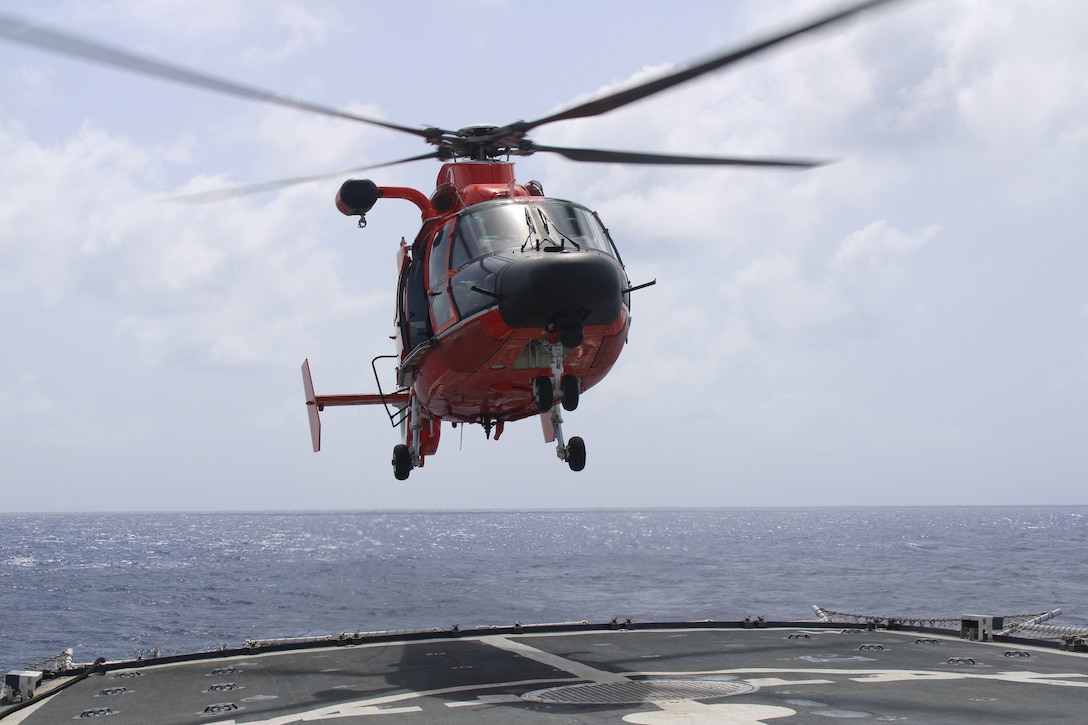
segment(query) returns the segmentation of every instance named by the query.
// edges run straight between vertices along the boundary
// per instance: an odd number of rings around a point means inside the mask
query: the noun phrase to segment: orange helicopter
[[[479,125],[455,130],[416,128],[364,117],[239,84],[0,16],[0,35],[10,40],[215,91],[378,126],[419,137],[437,148],[430,153],[344,171],[188,195],[177,200],[203,202],[424,159],[443,160],[433,193],[354,179],[344,182],[336,196],[336,208],[366,226],[366,216],[380,199],[408,200],[421,211],[421,228],[410,245],[402,239],[397,256],[396,353],[371,360],[379,393],[317,396],[307,360],[301,367],[314,452],[321,448],[321,411],[330,406],[384,405],[392,424],[403,432],[391,458],[395,477],[402,481],[438,449],[442,423],[482,425],[487,437],[499,438],[506,423],[539,415],[546,442],[555,442],[557,457],[576,472],[586,465],[586,446],[581,437],[564,437],[562,411],[576,410],[582,393],[602,381],[616,362],[629,336],[631,293],[656,282],[632,285],[610,233],[596,212],[578,203],[546,196],[539,181],[517,182],[511,157],[550,151],[574,161],[602,163],[810,168],[826,162],[804,159],[693,156],[538,145],[526,135],[543,124],[601,115],[733,63],[788,40],[839,21],[889,0],[869,0],[729,51],[679,71],[530,122],[519,121],[502,126]],[[393,360],[396,382],[393,390],[383,391],[377,367],[380,360]]]

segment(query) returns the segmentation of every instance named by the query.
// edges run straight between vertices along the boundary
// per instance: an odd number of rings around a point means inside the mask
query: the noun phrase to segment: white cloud
[[[6,387],[0,388],[0,432],[9,440],[14,436],[26,436],[25,442],[38,456],[43,449],[55,453],[75,449],[91,451],[104,446],[134,446],[147,439],[154,429],[154,423],[148,416],[137,411],[115,411],[107,416],[110,424],[104,425],[99,417],[102,413],[88,408],[86,396],[74,401],[41,391],[41,384],[36,375],[24,373]]]
[[[388,132],[367,124],[347,122],[342,119],[301,113],[288,109],[265,109],[253,124],[245,124],[234,130],[239,137],[258,144],[267,158],[258,168],[258,173],[268,175],[258,180],[286,178],[293,174],[303,176],[394,160],[396,156],[382,147],[383,142],[388,143]],[[385,115],[378,106],[350,103],[341,110],[368,118],[381,119]]]
[[[6,160],[0,171],[0,186],[4,191],[4,198],[0,200],[0,250],[3,254],[2,285],[9,290],[30,286],[43,290],[48,297],[55,299],[69,292],[86,254],[117,244],[116,229],[97,226],[105,217],[118,214],[120,204],[127,208],[133,198],[144,195],[137,185],[148,177],[150,154],[124,139],[111,136],[93,127],[84,126],[68,139],[56,145],[45,146],[28,137],[19,123],[9,123],[0,128],[0,151]]]
[[[257,0],[236,0],[227,4],[211,0],[149,0],[135,4],[124,0],[106,0],[92,4],[69,3],[63,14],[68,23],[101,37],[104,27],[115,33],[130,37],[129,46],[164,57],[163,48],[148,47],[149,40],[167,29],[170,40],[180,47],[189,46],[185,56],[211,64],[216,58],[235,57],[250,65],[265,65],[298,55],[323,43],[333,34],[344,32],[338,9],[333,6],[318,6],[299,0],[270,3]],[[196,54],[211,47],[219,53],[200,58]]]
[[[176,354],[217,363],[274,360],[288,347],[308,338],[307,329],[317,317],[359,313],[375,303],[341,285],[338,253],[319,244],[320,217],[335,218],[330,200],[319,199],[314,190],[286,190],[273,205],[247,198],[226,203],[197,207],[159,201],[164,194],[157,186],[170,157],[87,125],[57,144],[45,146],[28,137],[17,125],[9,123],[0,137],[0,150],[8,161],[0,172],[3,271],[0,280],[3,289],[39,294],[52,304],[90,302],[122,308],[117,338],[153,360]]]
[[[930,226],[913,235],[891,228],[885,220],[878,220],[851,234],[843,240],[830,264],[831,269],[837,273],[847,275],[861,275],[880,285],[887,281],[886,277],[894,272],[901,260],[917,250],[940,231],[937,226]]]

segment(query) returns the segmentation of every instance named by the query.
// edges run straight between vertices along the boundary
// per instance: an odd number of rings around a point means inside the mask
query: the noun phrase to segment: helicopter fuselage
[[[538,184],[519,185],[513,179],[513,164],[497,162],[446,163],[439,175],[437,190],[426,202],[400,188],[377,188],[380,196],[407,198],[420,206],[425,222],[411,246],[401,245],[397,299],[398,387],[411,392],[418,407],[408,415],[464,423],[479,423],[488,428],[550,411],[550,407],[541,397],[539,378],[556,378],[557,387],[577,385],[575,395],[592,387],[607,375],[623,349],[630,324],[629,283],[612,239],[594,211],[572,202],[544,197]],[[438,436],[436,427],[418,419],[421,456],[435,452]]]

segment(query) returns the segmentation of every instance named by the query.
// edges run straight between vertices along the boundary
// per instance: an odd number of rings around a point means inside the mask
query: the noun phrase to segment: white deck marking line
[[[506,651],[520,655],[545,665],[553,667],[572,674],[581,679],[593,682],[605,683],[610,682],[625,682],[630,680],[625,675],[598,669],[586,664],[535,648],[521,641],[513,641],[504,636],[496,636],[483,641],[484,643]]]
[[[877,683],[923,681],[928,680],[983,680],[1004,681],[1038,685],[1088,688],[1088,675],[1081,673],[1058,673],[1046,674],[1028,671],[968,672],[959,672],[935,670],[889,669],[873,669],[867,670],[827,668],[733,668],[729,669],[694,671],[653,671],[629,672],[629,676],[650,677],[684,677],[722,675],[734,675],[753,683],[758,681],[751,676],[776,674],[809,676],[816,675],[843,676],[857,683]]]
[[[520,696],[511,694],[499,694],[497,695],[479,695],[476,700],[456,701],[445,703],[446,707],[453,708],[513,703],[525,703]]]
[[[298,713],[257,721],[247,721],[246,725],[285,725],[367,715],[395,714],[399,712],[417,712],[423,709],[417,706],[411,706],[403,708],[380,708],[380,706],[420,698],[432,697],[462,692],[510,687],[529,687],[537,685],[553,685],[578,681],[572,678],[540,679],[474,684],[420,691],[410,691],[338,704]],[[235,720],[217,721],[217,725],[239,725]]]
[[[622,721],[635,725],[763,725],[769,720],[797,715],[797,711],[787,707],[753,704],[705,704],[694,701],[654,702],[660,710],[634,713],[624,716]]]
[[[816,685],[835,684],[834,680],[822,679],[804,679],[790,680],[779,678],[744,678],[744,681],[761,689],[768,687],[811,685]]]

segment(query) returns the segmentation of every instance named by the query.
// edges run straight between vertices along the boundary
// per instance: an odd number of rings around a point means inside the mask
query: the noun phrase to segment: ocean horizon
[[[344,632],[396,630],[632,618],[634,622],[716,620],[737,621],[747,616],[783,621],[814,620],[813,605],[840,612],[910,618],[958,617],[966,613],[1008,615],[1063,609],[1055,624],[1088,627],[1088,585],[1083,556],[1088,547],[1088,506],[855,506],[847,507],[461,510],[30,513],[0,514],[0,668],[19,669],[72,647],[77,662],[185,653],[241,646],[245,640],[334,635]]]

